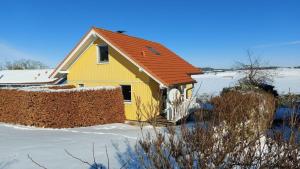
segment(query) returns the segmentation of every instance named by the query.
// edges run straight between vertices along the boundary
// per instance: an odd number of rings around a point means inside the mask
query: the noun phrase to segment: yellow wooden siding
[[[67,78],[69,84],[76,85],[83,84],[86,86],[112,86],[127,85],[131,85],[132,99],[132,103],[125,103],[125,115],[127,120],[137,120],[136,115],[136,109],[135,95],[141,98],[143,104],[147,105],[151,103],[157,104],[158,102],[159,84],[153,80],[143,72],[140,72],[138,68],[115,50],[109,46],[109,63],[105,64],[101,64],[97,63],[97,46],[105,43],[99,39],[91,45],[88,48],[73,64],[69,69],[69,72]]]

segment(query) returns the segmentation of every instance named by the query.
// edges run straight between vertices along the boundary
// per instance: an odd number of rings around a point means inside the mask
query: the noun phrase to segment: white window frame
[[[97,58],[97,64],[108,64],[110,59],[109,58],[109,46],[105,44],[101,44],[103,45],[97,45],[97,56],[96,54]],[[100,51],[100,47],[107,47],[108,49],[108,61],[101,61],[100,56],[101,58]]]

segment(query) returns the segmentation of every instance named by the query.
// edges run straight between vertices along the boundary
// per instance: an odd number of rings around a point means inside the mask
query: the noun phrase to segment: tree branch
[[[27,155],[28,159],[32,161],[30,162],[32,162],[39,167],[43,169],[48,169],[37,162],[33,160],[31,156],[28,154]]]

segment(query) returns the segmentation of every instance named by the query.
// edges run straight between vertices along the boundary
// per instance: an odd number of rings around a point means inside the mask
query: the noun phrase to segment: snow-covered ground
[[[50,75],[54,70],[55,69],[36,69],[34,70],[1,70],[0,73],[0,84],[6,84],[15,83],[13,84],[22,83],[40,83],[51,82],[56,80],[55,78],[51,78],[49,77]]]
[[[195,87],[195,89],[199,89],[197,94],[218,95],[221,90],[225,87],[229,87],[234,86],[237,82],[242,76],[242,74],[237,71],[228,71],[224,72],[212,73],[208,73],[201,75],[194,75],[193,78],[198,82]],[[289,92],[289,91],[293,93],[300,94],[300,69],[296,69],[280,68],[282,69],[273,70],[271,71],[274,76],[274,82],[273,84],[278,91],[279,94],[285,94]]]
[[[95,145],[95,156],[97,162],[106,166],[107,160],[105,150],[105,146],[107,146],[110,163],[110,168],[120,168],[129,157],[128,156],[133,149],[140,135],[140,131],[139,127],[125,124],[112,124],[95,126],[82,128],[64,129],[48,129],[29,127],[18,125],[12,125],[0,123],[0,169],[33,169],[38,167],[29,160],[27,156],[28,154],[36,161],[50,169],[64,168],[77,169],[89,169],[90,167],[72,158],[65,153],[64,148],[74,155],[93,164],[92,148],[93,142]],[[217,95],[224,87],[234,86],[240,76],[239,72],[229,71],[227,72],[221,72],[216,74],[212,73],[201,75],[193,76],[198,82],[196,88],[200,87],[199,94]],[[289,91],[300,94],[300,69],[280,69],[275,72],[274,86],[281,94]],[[149,126],[147,129],[150,130]]]
[[[96,161],[107,166],[107,160],[105,150],[105,145],[107,147],[110,163],[110,168],[120,168],[123,164],[121,159],[119,158],[119,154],[126,161],[130,152],[134,146],[140,134],[140,129],[136,126],[132,126],[125,124],[112,124],[95,126],[82,128],[64,129],[48,129],[29,127],[18,125],[12,125],[0,123],[0,169],[33,169],[38,167],[29,160],[27,156],[28,154],[35,160],[49,169],[58,169],[62,168],[79,169],[89,169],[90,167],[72,158],[65,153],[64,149],[68,150],[72,154],[85,160],[93,164],[92,147],[94,142],[95,146],[95,153]]]

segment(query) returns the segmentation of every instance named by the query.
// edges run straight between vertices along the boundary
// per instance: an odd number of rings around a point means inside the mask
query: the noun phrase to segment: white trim
[[[124,100],[124,104],[132,104],[132,99],[131,101],[127,100]]]
[[[68,71],[59,71],[59,73],[64,74],[68,74],[70,72]]]
[[[98,63],[95,64],[99,65],[102,65],[109,64],[109,62],[102,62]]]
[[[54,77],[59,73],[59,69],[60,71],[65,65],[72,57],[82,46],[85,42],[86,44],[87,39],[88,41],[90,37],[96,38],[97,37],[94,30],[91,30],[84,38],[77,46],[68,56],[64,61],[55,71],[52,76]],[[95,40],[94,38],[93,42]],[[75,61],[77,61],[76,59]]]

